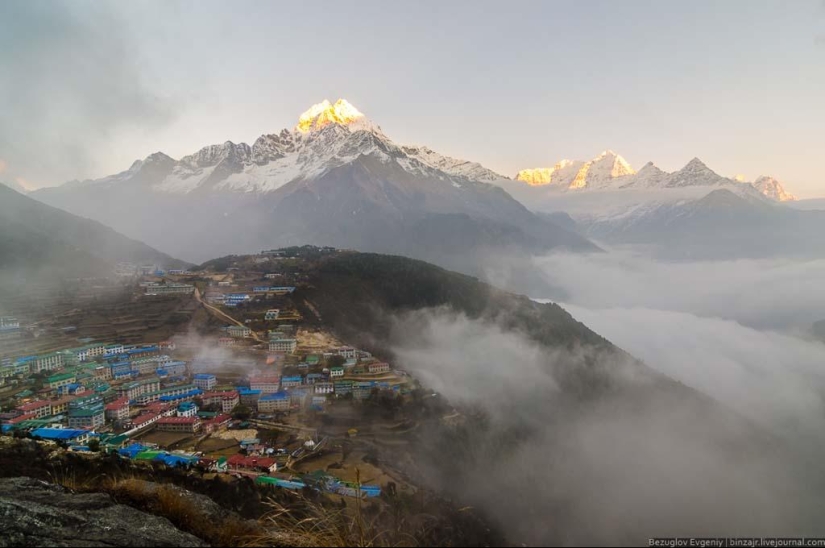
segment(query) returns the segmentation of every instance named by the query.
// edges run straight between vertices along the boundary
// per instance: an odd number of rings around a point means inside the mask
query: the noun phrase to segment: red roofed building
[[[28,420],[33,420],[38,418],[35,413],[25,413],[13,418],[4,421],[4,424],[16,424]]]
[[[157,430],[176,432],[195,433],[200,431],[201,427],[201,423],[199,417],[162,417],[157,422]]]
[[[222,413],[230,413],[240,402],[240,397],[237,391],[233,390],[228,391],[210,392],[206,392],[200,397],[204,405],[220,405]]]
[[[24,414],[34,414],[38,418],[46,417],[51,415],[51,402],[44,400],[40,400],[18,406],[17,409]]]
[[[232,456],[227,460],[227,464],[230,469],[235,470],[261,472],[275,472],[277,469],[277,464],[274,459],[261,457],[247,456],[237,454]]]
[[[151,402],[144,406],[145,411],[151,413],[156,414],[161,417],[172,416],[176,414],[176,409],[174,405],[166,402],[155,401]]]
[[[51,415],[57,415],[65,413],[68,411],[68,405],[78,397],[76,396],[65,396],[61,398],[55,399],[50,401],[51,407]]]
[[[132,422],[133,427],[138,428],[142,428],[148,426],[157,422],[160,418],[160,416],[154,413],[144,413],[139,416],[135,418]]]
[[[128,419],[130,414],[129,400],[128,397],[123,397],[105,405],[105,415],[107,420],[114,421],[120,421]]]
[[[222,414],[210,419],[201,422],[204,433],[209,434],[226,428],[232,419],[230,415]]]
[[[368,364],[368,371],[372,374],[389,372],[390,368],[389,364],[384,362],[376,362]]]

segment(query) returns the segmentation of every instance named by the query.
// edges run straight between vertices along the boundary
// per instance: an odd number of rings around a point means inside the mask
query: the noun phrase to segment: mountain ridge
[[[0,246],[0,270],[23,269],[32,277],[41,275],[51,278],[61,275],[72,276],[112,273],[117,262],[146,262],[167,266],[182,266],[186,264],[156,250],[139,241],[131,239],[96,221],[85,219],[47,205],[0,185],[0,232],[4,233]]]
[[[520,170],[514,180],[523,182],[532,187],[544,187],[566,191],[591,190],[613,190],[647,188],[681,188],[690,186],[727,187],[735,188],[741,194],[759,194],[773,201],[789,201],[796,200],[795,196],[785,191],[781,182],[772,177],[761,176],[752,182],[744,181],[719,175],[696,156],[679,170],[669,173],[658,168],[653,162],[649,162],[637,172],[622,157],[611,150],[606,150],[596,157],[587,162],[563,159],[551,168],[539,168]],[[611,169],[604,169],[606,163]],[[593,166],[597,166],[597,170],[593,171]]]
[[[536,252],[558,247],[579,251],[598,251],[593,243],[532,213],[494,182],[500,176],[480,165],[440,154],[426,147],[400,146],[350,104],[340,100],[333,105],[326,101],[313,106],[300,116],[296,127],[259,137],[253,145],[229,142],[204,147],[177,160],[159,152],[133,163],[128,170],[98,180],[78,182],[36,192],[33,196],[47,203],[99,221],[175,255],[195,261],[222,255],[297,244],[316,244],[378,252],[403,253],[476,274],[482,270],[478,264],[457,264],[454,254],[479,257],[507,247],[506,252]],[[472,236],[466,249],[458,249],[450,234],[436,234],[435,227]]]

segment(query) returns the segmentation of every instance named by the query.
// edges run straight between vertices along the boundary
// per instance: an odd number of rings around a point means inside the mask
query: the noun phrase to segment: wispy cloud
[[[0,2],[0,65],[4,68],[0,84],[0,147],[12,175],[32,180],[54,183],[89,173],[106,149],[109,142],[118,132],[157,128],[169,122],[174,115],[173,102],[155,92],[137,53],[135,38],[126,22],[116,16],[104,2]]]

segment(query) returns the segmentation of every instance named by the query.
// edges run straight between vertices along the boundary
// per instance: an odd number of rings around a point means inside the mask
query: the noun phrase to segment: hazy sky
[[[227,140],[251,142],[261,134],[293,126],[302,110],[323,99],[347,98],[401,144],[425,144],[443,153],[474,160],[509,176],[521,168],[551,164],[564,157],[587,159],[611,147],[638,168],[651,159],[665,170],[676,170],[696,155],[724,176],[773,174],[801,197],[825,196],[825,4],[821,0],[692,2],[621,1],[541,2],[171,2],[69,2],[6,0],[0,10],[0,180],[20,179],[32,186],[54,185],[70,179],[101,176],[128,168],[131,162],[160,149],[176,158],[209,144]]]

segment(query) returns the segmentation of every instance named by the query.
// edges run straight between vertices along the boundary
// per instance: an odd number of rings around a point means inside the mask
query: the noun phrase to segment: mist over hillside
[[[149,264],[167,267],[173,267],[185,264],[138,241],[130,239],[97,222],[82,218],[43,204],[0,184],[0,274],[6,281],[16,280],[20,283],[40,281],[57,281],[63,278],[97,276],[104,277],[112,275],[118,263]]]
[[[721,536],[747,531],[765,535],[784,530],[817,534],[825,476],[810,468],[825,452],[822,415],[825,374],[820,367],[825,345],[778,334],[761,333],[731,321],[694,318],[694,324],[679,319],[688,315],[637,308],[592,311],[575,305],[540,304],[490,288],[471,279],[401,258],[352,254],[325,261],[310,278],[314,287],[308,297],[326,321],[361,344],[390,352],[398,364],[461,411],[454,418],[418,431],[417,470],[426,480],[488,513],[512,539],[530,544],[639,543],[654,535]],[[609,334],[606,340],[587,329]],[[643,357],[643,363],[619,348]]]

